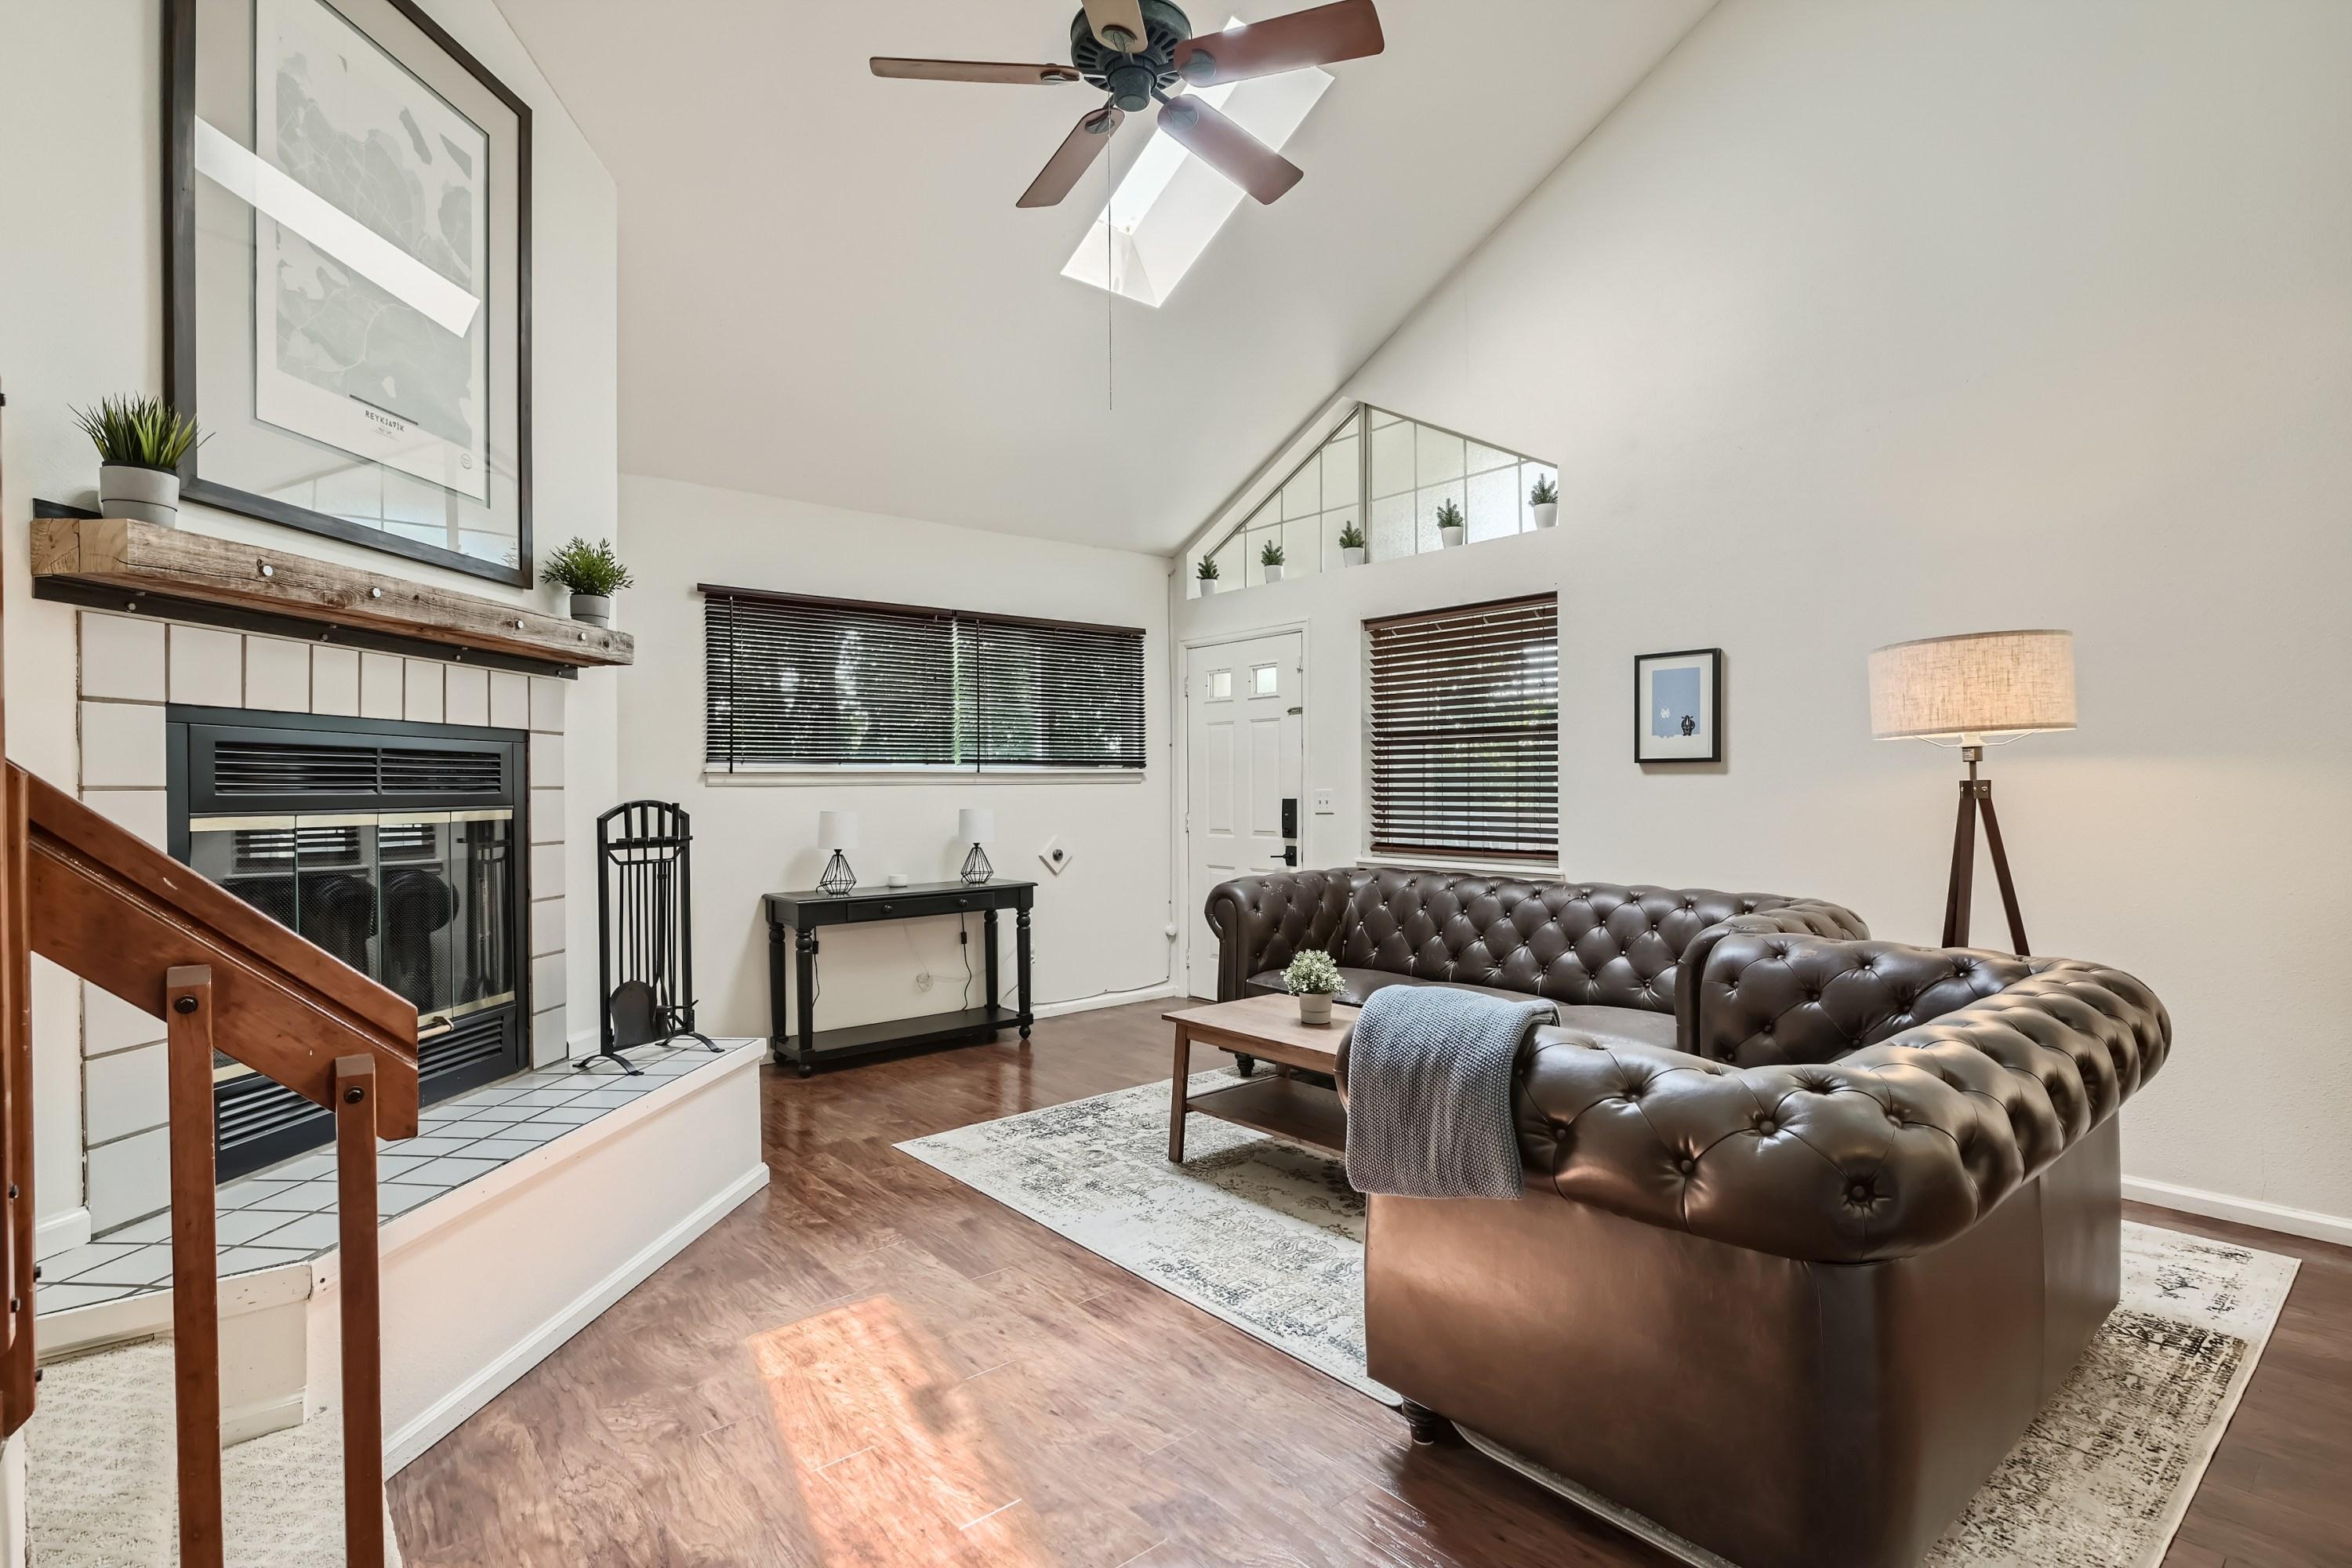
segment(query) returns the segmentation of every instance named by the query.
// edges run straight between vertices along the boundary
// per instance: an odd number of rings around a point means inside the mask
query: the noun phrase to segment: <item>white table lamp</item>
[[[821,811],[818,821],[819,847],[832,851],[817,886],[827,894],[845,895],[855,889],[857,881],[843,852],[859,846],[859,817],[855,811]]]
[[[964,882],[977,885],[987,881],[992,877],[992,868],[982,847],[983,844],[992,840],[995,831],[993,811],[988,808],[961,808],[959,815],[958,838],[971,847],[961,866],[961,875]]]

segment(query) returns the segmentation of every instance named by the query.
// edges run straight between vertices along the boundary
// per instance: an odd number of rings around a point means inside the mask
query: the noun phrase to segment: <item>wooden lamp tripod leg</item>
[[[1988,844],[2011,939],[2013,951],[2020,956],[2028,956],[2030,951],[2009,863],[1995,812],[1990,780],[1985,780],[1979,784],[1979,800]]]
[[[1970,778],[1961,781],[1941,945],[1948,947],[1968,946],[1973,893],[1973,871],[1978,801],[1974,760],[1970,760]]]

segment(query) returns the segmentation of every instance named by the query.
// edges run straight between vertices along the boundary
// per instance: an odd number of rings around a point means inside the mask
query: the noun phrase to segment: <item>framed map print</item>
[[[1639,656],[1636,660],[1636,761],[1642,763],[1696,762],[1713,763],[1721,761],[1721,699],[1722,649],[1711,648]]]
[[[408,0],[168,0],[171,226],[167,236],[166,377],[174,402],[210,433],[184,484],[184,498],[501,581],[530,580],[530,114],[527,107]]]

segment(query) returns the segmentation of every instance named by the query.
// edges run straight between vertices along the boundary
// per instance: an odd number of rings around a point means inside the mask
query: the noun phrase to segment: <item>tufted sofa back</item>
[[[1223,884],[1212,892],[1204,913],[1222,942],[1219,995],[1239,997],[1250,975],[1283,967],[1304,948],[1327,950],[1344,966],[1518,991],[1573,1005],[1601,1005],[1675,1014],[1678,973],[1731,933],[1787,931],[1834,938],[1864,937],[1868,929],[1851,911],[1823,901],[1777,895],[1584,882],[1534,881],[1456,872],[1351,868],[1248,877]]]

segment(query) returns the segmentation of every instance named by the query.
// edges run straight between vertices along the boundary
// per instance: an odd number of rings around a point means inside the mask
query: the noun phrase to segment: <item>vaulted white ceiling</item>
[[[621,216],[621,460],[624,470],[968,526],[1162,552],[1178,547],[1691,27],[1713,0],[1381,0],[1387,52],[1330,68],[1336,81],[1285,148],[1307,178],[1276,206],[1245,203],[1164,306],[1118,302],[1061,272],[1118,175],[1146,143],[1149,116],[1131,117],[1110,152],[1060,208],[1020,212],[1013,203],[1079,115],[1100,102],[1095,89],[877,80],[866,70],[870,54],[1066,61],[1074,0],[499,0],[618,184]],[[1196,31],[1299,8],[1283,0],[1194,6]],[[1107,407],[1107,325],[1116,352],[1115,406]]]

